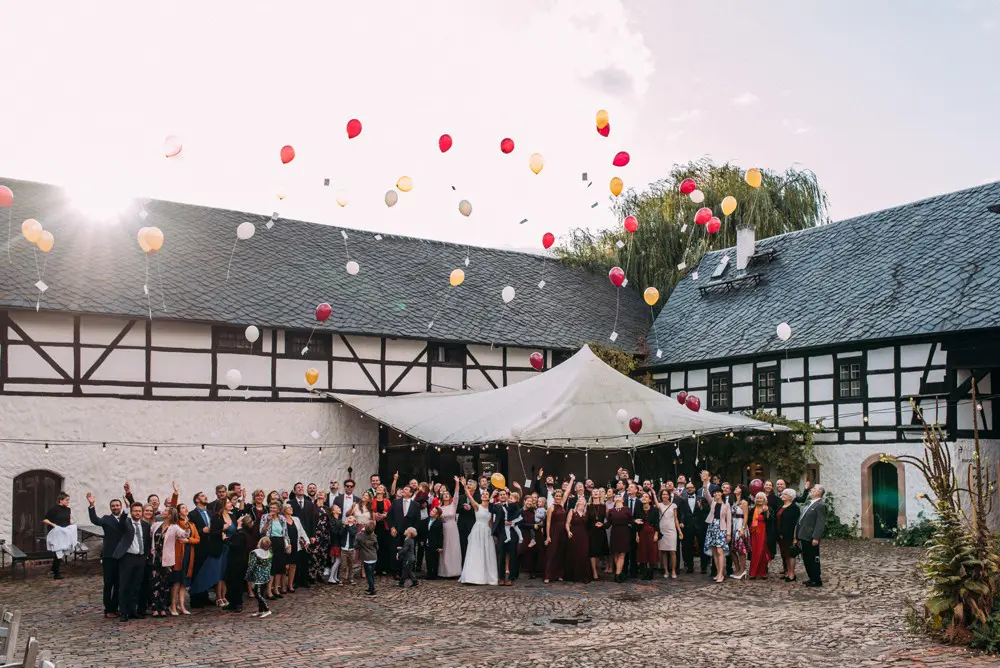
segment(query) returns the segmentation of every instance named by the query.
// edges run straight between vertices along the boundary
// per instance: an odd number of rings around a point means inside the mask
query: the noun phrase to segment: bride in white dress
[[[491,514],[488,505],[489,495],[484,491],[478,504],[471,497],[469,501],[475,509],[475,517],[476,521],[469,535],[466,556],[459,582],[468,584],[489,585],[498,585],[498,568],[495,544],[490,526]]]

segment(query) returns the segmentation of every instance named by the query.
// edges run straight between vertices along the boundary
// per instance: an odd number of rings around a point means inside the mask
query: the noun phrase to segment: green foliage
[[[994,602],[993,608],[989,619],[985,622],[978,622],[971,627],[972,636],[970,644],[972,648],[991,653],[1000,653],[1000,596]]]
[[[633,376],[639,364],[637,357],[619,349],[610,347],[597,343],[589,343],[588,345],[593,353],[604,362],[621,373],[634,379],[648,387],[653,387],[653,383],[652,376],[648,373],[638,377]]]
[[[605,272],[616,264],[626,269],[631,287],[640,291],[653,285],[666,297],[676,282],[695,266],[705,252],[735,246],[736,227],[752,227],[759,239],[827,223],[827,197],[812,172],[790,169],[782,173],[762,170],[763,180],[761,188],[754,190],[745,183],[742,170],[730,164],[716,165],[706,159],[682,165],[675,165],[666,178],[652,184],[643,192],[628,191],[619,198],[615,208],[620,220],[629,215],[637,216],[639,230],[631,236],[619,225],[612,229],[594,232],[578,229],[556,248],[557,256],[566,263]],[[700,207],[709,207],[723,220],[720,203],[729,194],[738,200],[738,208],[724,223],[718,235],[707,235],[704,226],[693,224],[694,214]],[[704,203],[695,204],[678,190],[679,182],[688,177],[694,177],[705,197]],[[615,246],[618,240],[626,244],[621,250]],[[688,267],[684,270],[676,269],[683,261]]]
[[[823,498],[826,512],[825,535],[826,539],[855,539],[860,535],[858,515],[855,515],[850,525],[845,524],[836,512],[836,508],[834,494],[826,492]]]
[[[933,521],[926,517],[923,511],[919,511],[917,522],[909,523],[905,527],[895,529],[893,540],[893,545],[904,547],[925,547],[933,537],[934,527]]]

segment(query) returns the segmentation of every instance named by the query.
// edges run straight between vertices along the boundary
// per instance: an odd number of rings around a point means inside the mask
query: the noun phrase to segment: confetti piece
[[[141,219],[145,220],[148,216],[149,215],[147,211],[145,209],[141,209],[138,214],[140,218]]]
[[[452,184],[451,189],[454,191],[456,191],[456,187],[453,185]]]
[[[657,349],[656,353],[656,357],[659,358],[663,357],[662,356],[662,350],[658,349]]]
[[[698,272],[696,271],[694,271],[692,275],[692,280],[698,280]]]
[[[686,267],[687,266],[685,262],[683,262],[679,264],[678,263],[677,268],[679,270],[684,270]]]
[[[265,225],[265,226],[267,229],[271,229],[274,225],[275,224],[273,220],[269,220]]]
[[[144,292],[145,296],[149,294],[148,285],[146,284],[143,285]],[[36,282],[36,287],[38,287],[38,285]]]
[[[40,280],[33,285],[42,293],[46,292],[48,288],[47,284],[45,283],[41,280]]]
[[[383,237],[379,234],[375,234],[374,239],[377,241],[381,241]]]
[[[598,202],[594,202],[591,206],[591,208],[595,208],[597,207],[599,203]]]
[[[348,235],[346,231],[344,230],[341,231],[342,237],[346,240],[348,237]]]
[[[588,188],[592,186],[592,182],[589,182],[587,186]]]
[[[620,240],[618,240],[615,244],[617,248],[621,249],[622,248],[625,246],[624,242],[623,242]]]
[[[527,222],[528,222],[528,220],[527,218],[520,220],[519,224],[523,224]]]
[[[251,395],[249,389],[247,389],[244,393],[244,397],[245,399],[249,399]]]
[[[276,222],[279,218],[279,212],[276,211],[272,213],[271,217],[271,221]]]
[[[306,347],[303,347],[300,353],[302,355],[303,355],[307,354],[308,350],[308,349],[307,345]]]
[[[628,285],[628,281],[627,279],[623,279],[623,281],[621,287],[625,287]]]
[[[725,265],[729,263],[729,256],[727,255],[725,255],[722,257],[721,264]]]
[[[618,333],[613,331],[609,337],[609,338],[612,342],[616,341],[618,337]]]
[[[428,330],[429,330],[433,327],[434,323],[434,321],[431,321],[428,325]]]
[[[329,186],[330,184],[330,179],[325,177],[323,185],[325,186]]]
[[[464,261],[465,266],[468,267],[470,263],[470,261],[469,257],[466,257]]]
[[[588,181],[588,174],[587,172],[583,172],[582,175],[582,181]],[[588,186],[589,188],[589,183]]]
[[[314,430],[311,433],[312,438],[314,439],[318,439],[320,435],[318,431]]]
[[[681,233],[685,232],[687,228],[688,227],[686,223],[684,224],[683,224],[680,231],[681,231]]]
[[[538,287],[539,289],[543,289],[544,288],[546,284],[544,280],[543,280],[539,282]]]

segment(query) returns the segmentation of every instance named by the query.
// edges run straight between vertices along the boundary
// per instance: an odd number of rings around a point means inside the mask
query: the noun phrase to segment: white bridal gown
[[[459,582],[468,584],[489,585],[498,585],[498,570],[496,550],[489,524],[491,515],[487,507],[480,505],[475,514],[476,521],[469,535],[466,556]]]

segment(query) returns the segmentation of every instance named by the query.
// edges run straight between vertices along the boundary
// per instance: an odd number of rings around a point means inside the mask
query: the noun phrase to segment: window
[[[247,340],[244,329],[233,327],[214,327],[215,345],[217,351],[226,352],[243,352],[250,353],[253,349],[253,345]],[[259,344],[256,349],[260,350]]]
[[[552,365],[556,366],[569,359],[574,353],[573,351],[567,351],[555,350],[551,352],[552,360]]]
[[[461,366],[465,363],[466,357],[466,349],[465,345],[459,344],[441,344],[433,347],[432,362],[439,365],[452,366]]]
[[[806,475],[806,479],[811,485],[815,485],[820,483],[820,469],[819,464],[810,464],[807,468]]]
[[[329,359],[331,355],[331,338],[329,334],[322,333],[318,334],[302,331],[285,331],[285,356],[306,359]]]
[[[654,388],[659,393],[669,396],[670,392],[670,386],[668,378],[663,380],[656,380]]]
[[[757,370],[755,381],[755,402],[757,407],[777,407],[778,403],[778,370],[776,366]]]
[[[731,375],[728,371],[722,373],[710,374],[709,379],[709,409],[713,410],[728,411],[731,405]]]
[[[861,361],[855,362],[845,362],[839,363],[838,383],[839,397],[843,399],[862,398],[862,374]]]

